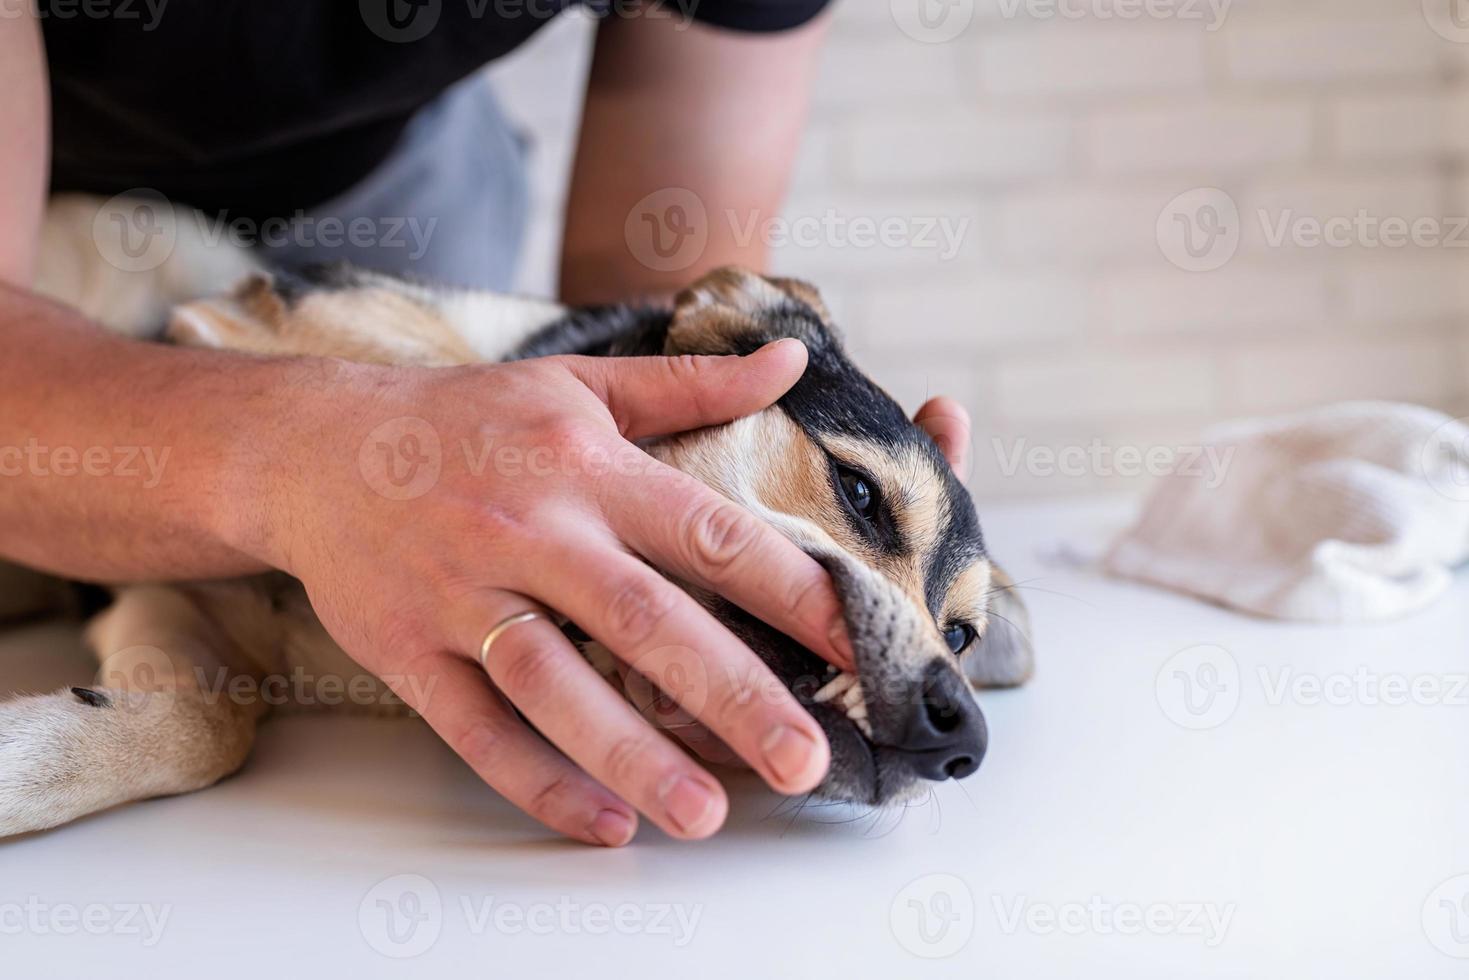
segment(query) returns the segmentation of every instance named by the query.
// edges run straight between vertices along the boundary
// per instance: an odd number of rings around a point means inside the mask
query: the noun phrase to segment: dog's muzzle
[[[924,674],[896,744],[888,746],[920,778],[936,781],[965,778],[977,770],[986,752],[988,733],[983,715],[961,676],[942,664],[936,664]]]
[[[857,675],[835,686],[847,688],[827,702],[856,724],[882,760],[883,768],[899,770],[905,778],[935,781],[968,777],[978,769],[987,749],[988,733],[984,717],[959,666],[943,641],[930,613],[878,572],[843,554],[813,554],[829,570],[844,607],[858,667]]]

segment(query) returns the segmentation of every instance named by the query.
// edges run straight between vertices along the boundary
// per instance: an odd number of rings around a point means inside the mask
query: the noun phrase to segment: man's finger
[[[635,672],[624,661],[616,660],[615,665],[625,693],[638,713],[661,731],[670,734],[705,762],[736,768],[749,769],[748,764],[668,696]]]
[[[587,843],[618,847],[629,842],[636,831],[637,816],[630,806],[577,767],[527,727],[495,691],[477,663],[446,653],[423,658],[425,666],[415,673],[416,685],[405,685],[403,693],[416,691],[411,704],[462,759],[487,783],[517,807],[555,831]]]
[[[927,401],[918,411],[913,421],[933,439],[961,481],[968,478],[970,462],[971,422],[969,414],[960,403],[951,398],[939,396]]]
[[[725,597],[760,620],[789,635],[827,661],[847,671],[856,670],[843,610],[827,572],[813,559],[755,515],[691,477],[670,471],[667,479],[625,480],[610,488],[605,497],[606,516],[613,531],[635,551],[661,569]]]
[[[631,555],[611,547],[590,548],[584,539],[572,542],[546,541],[544,568],[577,568],[581,573],[538,584],[556,590],[558,607],[584,630],[673,699],[757,770],[771,787],[788,795],[809,791],[826,775],[831,753],[822,730],[763,661],[690,596]]]
[[[608,407],[625,438],[636,440],[725,423],[769,407],[790,389],[805,370],[808,352],[798,340],[788,339],[768,344],[747,356],[696,356],[617,358],[565,358],[565,363]]]
[[[637,713],[574,649],[555,625],[539,618],[511,626],[492,643],[484,662],[493,682],[535,727],[591,776],[623,796],[672,836],[693,839],[710,836],[722,825],[729,805],[721,786]]]

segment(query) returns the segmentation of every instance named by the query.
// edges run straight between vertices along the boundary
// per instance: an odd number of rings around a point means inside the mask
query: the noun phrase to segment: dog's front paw
[[[99,808],[99,797],[106,797],[108,774],[89,771],[89,755],[95,754],[99,741],[105,739],[111,727],[99,713],[112,711],[112,693],[82,687],[53,694],[21,697],[0,703],[0,836],[9,836],[56,826]]]

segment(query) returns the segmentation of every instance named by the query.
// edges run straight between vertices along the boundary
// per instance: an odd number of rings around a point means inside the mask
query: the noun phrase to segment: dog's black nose
[[[962,677],[944,664],[934,664],[926,672],[917,704],[913,705],[899,745],[894,747],[922,778],[939,781],[950,778],[963,779],[978,769],[987,747],[987,727],[982,714]]]

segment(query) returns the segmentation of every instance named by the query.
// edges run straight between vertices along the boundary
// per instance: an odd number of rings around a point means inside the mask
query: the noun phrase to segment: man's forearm
[[[652,15],[606,19],[599,28],[567,206],[559,292],[564,302],[587,303],[669,295],[716,266],[735,263],[762,270],[767,252],[759,230],[780,208],[805,121],[807,93],[826,26],[825,18],[781,34],[745,34]]]
[[[223,576],[261,569],[260,563],[230,543],[243,540],[244,529],[261,524],[269,494],[263,491],[279,439],[300,421],[301,404],[322,390],[339,364],[316,360],[287,361],[142,343],[104,333],[74,312],[21,289],[0,285],[0,434],[0,557],[71,577],[104,581]]]
[[[20,17],[8,16],[0,9],[0,134],[0,249],[0,282],[29,285],[34,274],[37,240],[46,194],[50,133],[50,119],[44,56],[39,23],[30,9],[19,9]]]

